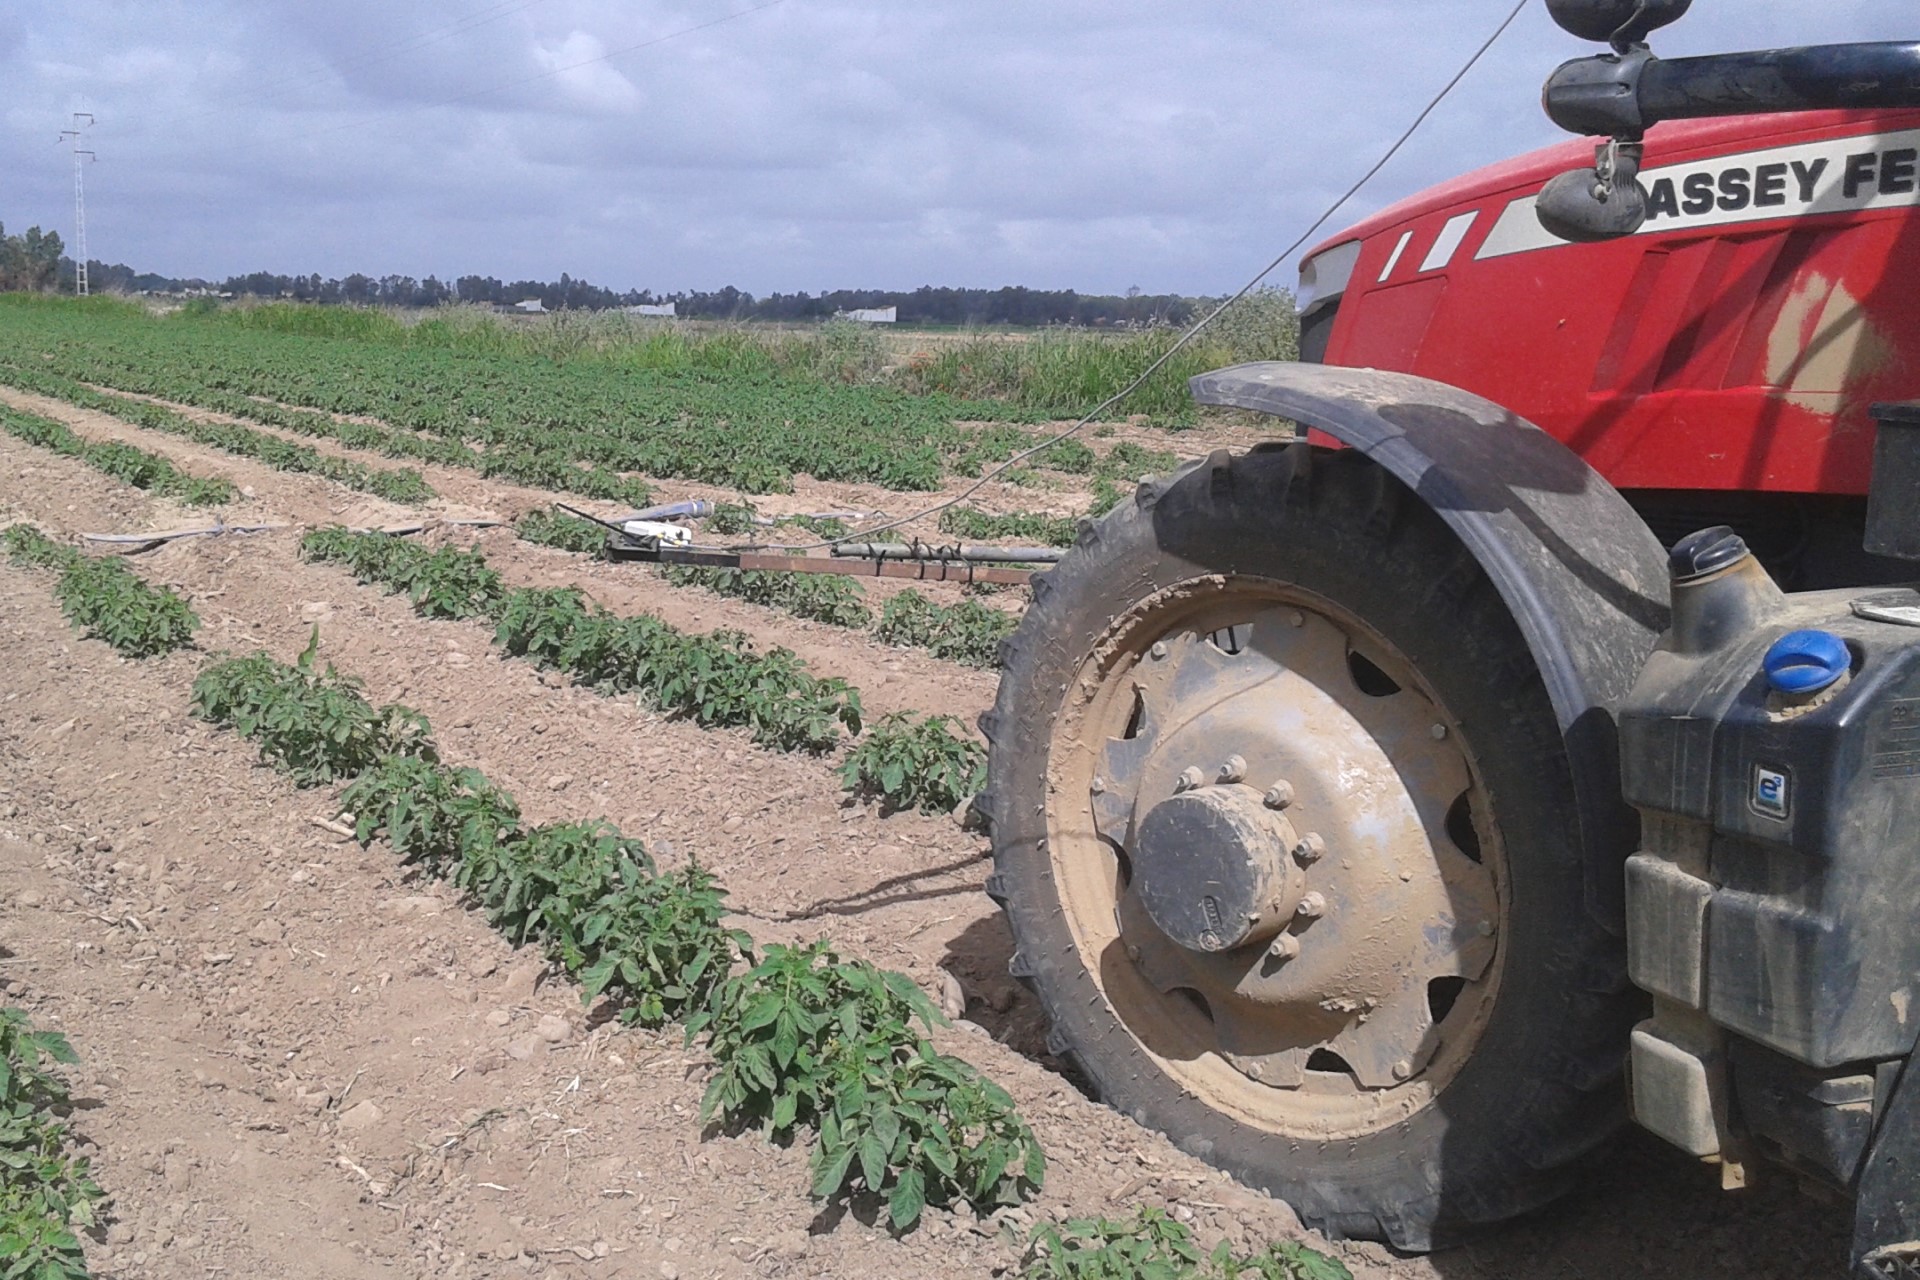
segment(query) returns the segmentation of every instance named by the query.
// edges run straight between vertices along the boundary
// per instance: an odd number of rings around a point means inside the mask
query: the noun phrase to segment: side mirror
[[[1582,39],[1610,43],[1618,50],[1640,42],[1653,31],[1677,21],[1688,11],[1693,0],[1547,0],[1547,6],[1556,23],[1570,33]]]

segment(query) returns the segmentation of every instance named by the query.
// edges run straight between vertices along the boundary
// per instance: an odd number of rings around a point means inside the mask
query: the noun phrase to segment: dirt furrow
[[[806,1199],[805,1153],[698,1132],[699,1061],[676,1037],[588,1027],[567,985],[541,986],[538,957],[513,953],[441,887],[408,882],[379,845],[368,852],[311,823],[329,804],[254,766],[251,747],[185,715],[196,654],[133,665],[68,630],[39,576],[0,566],[0,916],[8,997],[71,1033],[87,1059],[80,1124],[119,1203],[98,1258],[104,1276],[379,1276],[952,1277],[988,1275],[1015,1257],[1001,1225],[948,1214],[900,1243],[857,1218],[836,1223]],[[194,599],[207,648],[264,646],[288,659],[319,622],[326,656],[367,679],[375,699],[404,699],[431,715],[447,754],[515,790],[533,821],[609,815],[669,860],[695,853],[720,873],[756,935],[775,940],[820,936],[941,990],[956,977],[970,1022],[939,1037],[1009,1088],[1054,1160],[1045,1195],[1005,1225],[1015,1232],[1034,1214],[1123,1215],[1138,1203],[1170,1204],[1209,1240],[1287,1235],[1292,1215],[1079,1094],[1043,1063],[1039,1013],[1006,977],[1006,932],[980,891],[982,843],[944,818],[888,817],[845,803],[824,762],[760,751],[737,732],[701,732],[494,657],[480,626],[419,620],[403,602],[297,559],[291,534],[175,545],[134,563]],[[1843,1215],[1798,1195],[1784,1177],[1740,1196],[1722,1196],[1711,1175],[1641,1137],[1595,1167],[1589,1192],[1471,1248],[1429,1259],[1395,1259],[1371,1245],[1340,1250],[1363,1279],[1816,1275],[1839,1251]],[[172,519],[167,507],[67,460],[0,440],[0,514],[28,514],[56,528]]]
[[[834,1225],[805,1200],[803,1157],[747,1138],[698,1141],[698,1071],[673,1037],[586,1029],[567,989],[536,991],[537,959],[513,956],[439,887],[404,883],[389,860],[311,825],[328,807],[251,765],[247,744],[185,718],[192,654],[138,667],[68,635],[34,576],[0,570],[6,647],[18,687],[0,711],[0,738],[10,761],[8,803],[55,849],[56,880],[17,915],[8,945],[22,956],[65,956],[61,929],[85,928],[98,965],[26,971],[87,1041],[139,1043],[100,1059],[102,1176],[126,1201],[108,1256],[138,1274],[202,1274],[208,1262],[270,1274],[497,1274],[524,1249],[585,1249],[562,1260],[573,1274],[963,1276],[1006,1265],[1032,1212],[1097,1212],[1114,1193],[1188,1196],[1223,1229],[1287,1231],[1290,1213],[1229,1183],[980,1032],[948,1031],[941,1039],[1008,1084],[1056,1160],[1047,1197],[1001,1226],[941,1214],[929,1230],[896,1244],[855,1219]],[[406,692],[439,721],[447,753],[519,790],[533,820],[619,808],[612,769],[594,759],[599,712],[634,713],[576,691],[549,689],[502,662],[432,675],[444,652],[418,641],[437,626],[381,614],[385,598],[352,607],[349,669],[369,676],[375,698]],[[944,848],[901,873],[872,841],[806,796],[758,832],[815,830],[816,844],[774,835],[766,857],[740,860],[726,875],[743,904],[779,908],[844,898],[854,913],[753,928],[769,938],[829,932],[844,949],[930,976],[925,959],[951,951],[955,924],[980,927],[976,867],[951,876],[923,863],[971,840],[932,821],[916,824]],[[257,619],[241,578],[290,586],[280,575],[229,565],[226,585],[202,585],[202,567],[177,563],[166,576],[185,583],[231,637],[246,629],[284,654],[302,630],[290,607]],[[585,764],[579,787],[541,788],[514,732],[530,699],[548,704],[547,747]],[[275,1210],[273,1197],[247,1185],[263,1173],[277,1187],[327,1186],[336,1204],[307,1194],[322,1222],[286,1216],[282,1255],[234,1224]],[[728,837],[670,811],[687,793],[661,787],[662,822],[634,824],[664,850],[663,827],[710,848]],[[200,1034],[162,1043],[94,1014],[118,1007],[132,1026],[175,1017]],[[348,1252],[291,1253],[310,1232]]]

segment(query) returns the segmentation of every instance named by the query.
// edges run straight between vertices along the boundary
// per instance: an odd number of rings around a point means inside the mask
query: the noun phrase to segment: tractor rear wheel
[[[1443,1246],[1551,1199],[1622,1120],[1621,1069],[1635,1010],[1617,934],[1589,912],[1570,768],[1551,707],[1519,629],[1475,561],[1419,498],[1360,455],[1293,444],[1211,456],[1087,527],[1072,553],[1036,585],[1036,601],[1007,647],[997,707],[981,722],[992,744],[986,811],[997,863],[989,888],[1005,905],[1016,949],[1011,968],[1034,986],[1053,1020],[1051,1049],[1077,1063],[1105,1100],[1199,1156],[1287,1200],[1316,1228],[1417,1250]]]

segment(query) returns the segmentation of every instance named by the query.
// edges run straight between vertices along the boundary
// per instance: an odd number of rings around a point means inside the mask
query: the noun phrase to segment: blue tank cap
[[[1827,689],[1848,673],[1853,658],[1844,640],[1830,632],[1815,630],[1799,630],[1785,635],[1770,648],[1764,659],[1764,669],[1771,687],[1782,694],[1804,696]]]

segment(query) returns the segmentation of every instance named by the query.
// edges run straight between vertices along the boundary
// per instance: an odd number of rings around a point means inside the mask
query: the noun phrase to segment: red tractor
[[[1781,1163],[1855,1194],[1860,1275],[1920,1275],[1920,933],[1920,590],[1920,458],[1920,383],[1920,43],[1837,46],[1663,61],[1644,42],[1691,0],[1548,0],[1560,25],[1611,50],[1564,66],[1547,85],[1548,113],[1575,133],[1605,137],[1492,167],[1401,203],[1323,244],[1302,266],[1303,362],[1236,366],[1194,380],[1199,401],[1276,415],[1300,431],[1148,481],[1035,584],[1036,603],[1005,650],[984,810],[1021,975],[1049,1009],[1053,1040],[1113,1105],[1339,1234],[1430,1250],[1551,1200],[1628,1117],[1740,1183],[1757,1160]]]

